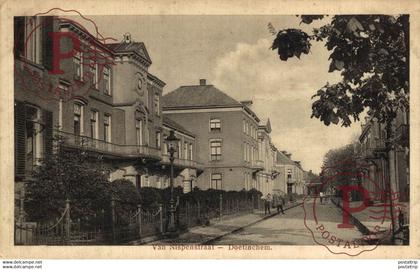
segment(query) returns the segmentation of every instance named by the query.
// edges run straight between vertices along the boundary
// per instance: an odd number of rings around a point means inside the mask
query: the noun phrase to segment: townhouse
[[[360,180],[363,187],[369,191],[372,200],[383,201],[387,198],[385,194],[390,184],[391,189],[396,195],[397,201],[404,202],[409,202],[409,196],[410,185],[409,176],[409,112],[400,108],[397,113],[395,118],[391,126],[392,133],[390,141],[391,145],[391,150],[387,152],[385,143],[387,138],[386,129],[386,124],[378,122],[375,118],[367,117],[362,125],[362,131],[359,140],[361,144],[360,152],[361,164],[364,175]]]
[[[52,153],[54,137],[58,135],[64,142],[64,146],[70,149],[82,148],[92,155],[102,159],[110,180],[122,178],[130,180],[138,187],[146,186],[167,187],[169,174],[167,152],[163,139],[173,129],[180,140],[181,145],[175,158],[176,183],[191,191],[196,176],[200,171],[197,167],[195,148],[195,135],[185,130],[180,124],[164,118],[161,105],[162,91],[165,83],[148,71],[152,62],[143,42],[133,42],[129,34],[125,35],[122,42],[106,44],[74,22],[53,17],[16,17],[14,23],[15,29],[15,71],[14,84],[15,110],[14,114],[15,128],[15,172],[16,192],[23,192],[26,181],[31,179],[31,172],[45,156]],[[53,47],[57,45],[62,55],[58,62],[54,59]],[[78,39],[80,46],[74,45]]]
[[[271,140],[270,133],[271,135],[271,124],[269,119],[264,119],[258,126],[258,154],[260,161],[263,165],[263,169],[257,172],[256,175],[257,185],[256,189],[260,190],[264,194],[262,195],[267,195],[268,193],[273,194],[273,185],[274,181],[278,175],[278,173],[275,168],[276,154],[277,150]]]
[[[196,135],[196,153],[197,161],[203,165],[203,173],[198,176],[197,185],[200,189],[210,189],[237,190],[257,188],[257,180],[256,173],[264,169],[263,164],[258,155],[258,128],[260,120],[255,113],[251,110],[249,101],[240,102],[227,95],[213,85],[207,85],[206,80],[201,79],[198,85],[182,86],[163,96],[163,114],[186,128]]]
[[[276,162],[275,167],[279,174],[274,181],[273,192],[281,194],[289,194],[293,193],[300,194],[306,194],[305,176],[305,172],[302,167],[299,161],[295,161],[291,159],[291,154],[285,151],[277,151],[276,158]]]

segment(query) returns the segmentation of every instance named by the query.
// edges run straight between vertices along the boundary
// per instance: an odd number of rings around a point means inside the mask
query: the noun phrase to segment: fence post
[[[163,205],[161,204],[159,204],[160,220],[160,231],[162,235],[164,233],[163,226]]]
[[[239,201],[240,200],[236,199],[236,212],[238,213],[240,211],[239,208]]]
[[[20,190],[19,195],[20,204],[19,205],[19,221],[21,225],[22,225],[22,224],[24,220],[24,199],[23,190]]]
[[[220,210],[219,215],[219,220],[223,219],[222,218],[223,210],[223,199],[222,194],[220,194],[219,199],[219,212]]]
[[[138,204],[137,207],[138,213],[137,217],[138,227],[138,235],[140,239],[142,235],[142,211],[141,204]]]
[[[190,225],[190,215],[192,214],[189,214],[189,204],[187,200],[185,203],[186,211],[187,227],[191,226]]]
[[[115,209],[115,200],[113,196],[111,199],[111,216],[112,232],[112,242],[115,243],[116,239],[115,222],[116,222]]]
[[[19,237],[19,243],[24,245],[26,242],[23,241],[23,237],[22,235],[24,231],[23,231],[24,213],[24,201],[23,190],[20,190],[19,195],[20,204],[19,205],[19,226],[20,224],[19,232],[20,236]],[[25,235],[25,239],[27,236],[28,235]],[[15,232],[15,237],[16,235],[16,230]],[[24,232],[27,233],[27,231]],[[34,236],[33,234],[32,236]]]
[[[199,220],[201,220],[200,213],[201,213],[200,210],[200,201],[197,201],[197,216]]]
[[[66,215],[65,216],[65,233],[66,237],[65,239],[67,244],[69,243],[70,239],[70,224],[71,220],[70,211],[70,200],[68,199],[66,199],[65,204]]]

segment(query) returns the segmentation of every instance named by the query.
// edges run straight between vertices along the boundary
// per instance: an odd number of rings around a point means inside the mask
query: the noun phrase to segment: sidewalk
[[[387,243],[389,239],[392,235],[391,228],[392,227],[391,220],[390,210],[389,206],[379,203],[368,207],[361,211],[357,212],[349,213],[350,217],[350,222],[356,226],[359,230],[359,231],[365,235],[369,235],[369,237],[372,241],[379,240],[383,243]],[[350,202],[350,208],[357,208],[361,203],[360,201],[358,202]],[[343,210],[342,206],[337,200],[333,200],[334,204]],[[398,225],[398,219],[395,215],[398,213],[394,211],[394,215],[396,225]]]
[[[210,244],[226,235],[230,234],[247,227],[274,216],[277,214],[276,209],[272,209],[272,215],[264,215],[264,211],[254,210],[254,213],[234,216],[227,216],[221,220],[215,219],[212,220],[210,226],[198,226],[191,228],[186,232],[182,234],[177,238],[170,239],[170,238],[165,239],[153,238],[146,238],[136,241],[130,243],[134,245],[151,244],[156,245],[179,244]],[[284,209],[285,211],[291,208],[301,205],[301,201],[294,202],[296,203],[286,205]]]

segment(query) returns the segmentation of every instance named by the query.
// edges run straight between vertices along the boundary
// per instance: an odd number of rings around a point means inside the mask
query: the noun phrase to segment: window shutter
[[[14,53],[15,57],[20,57],[18,56],[23,55],[24,43],[24,33],[25,21],[24,17],[14,17],[14,44],[15,48],[14,49]]]
[[[45,111],[43,111],[45,122],[45,126],[44,133],[45,131],[44,140],[44,158],[51,155],[52,154],[53,140],[53,113],[50,111],[43,110]]]
[[[25,176],[25,149],[26,145],[25,136],[26,122],[25,111],[25,107],[24,103],[19,101],[15,101],[14,121],[15,129],[15,179],[23,179]]]
[[[52,40],[48,35],[49,32],[53,32],[54,30],[53,24],[55,19],[51,16],[45,16],[47,17],[43,17],[42,28],[42,49],[43,47],[42,55],[43,59],[42,60],[43,66],[48,70],[52,70],[52,59],[53,57]]]

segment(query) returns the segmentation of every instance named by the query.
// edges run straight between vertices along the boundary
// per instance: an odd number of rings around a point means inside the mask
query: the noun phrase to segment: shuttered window
[[[41,109],[31,105],[26,104],[22,102],[16,101],[15,104],[15,112],[14,114],[15,122],[15,176],[16,180],[20,180],[25,179],[25,175],[29,175],[35,165],[39,164],[40,159],[52,154],[53,136],[52,122],[53,118],[52,112]]]
[[[23,102],[15,101],[14,119],[15,125],[15,164],[15,179],[23,179],[25,176],[25,118],[25,107]]]

